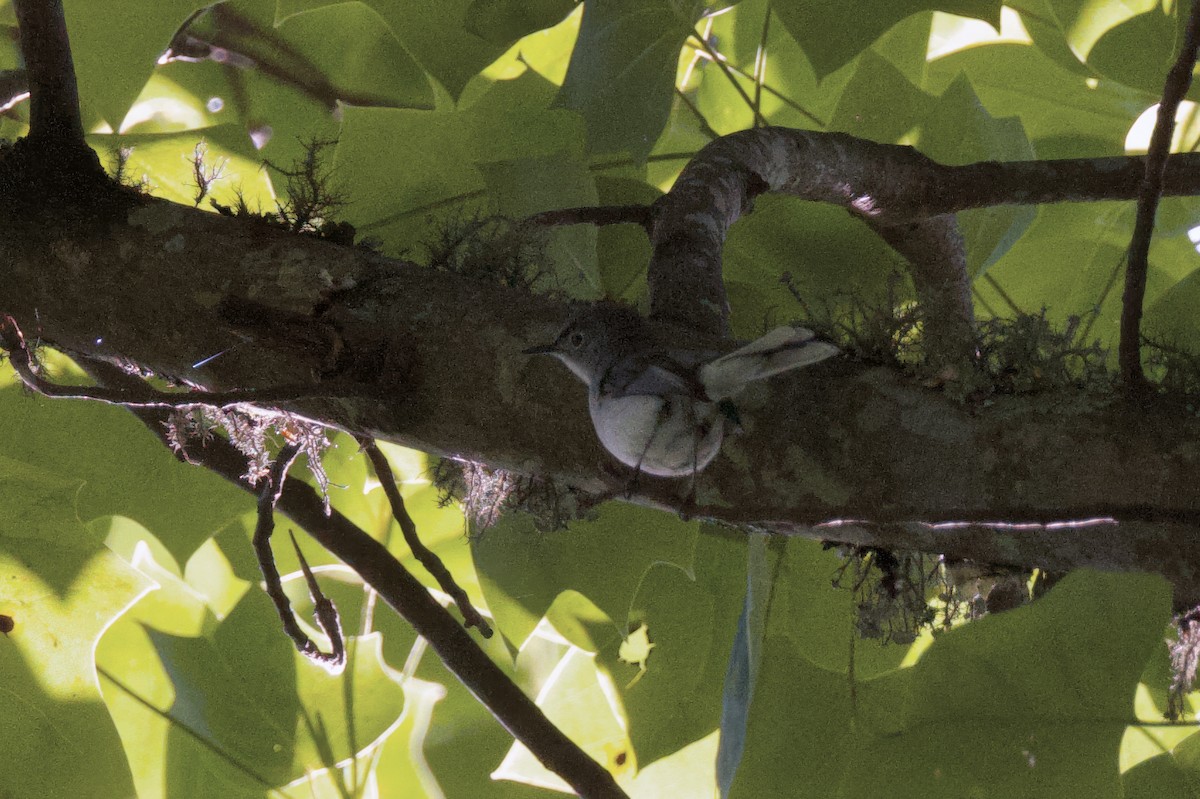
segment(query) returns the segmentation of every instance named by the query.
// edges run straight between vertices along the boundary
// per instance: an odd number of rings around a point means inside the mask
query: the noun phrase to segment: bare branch
[[[339,615],[333,602],[324,595],[295,537],[294,532],[289,531],[289,537],[305,578],[314,607],[313,616],[322,630],[331,641],[334,656],[343,664],[345,659],[344,644]]]
[[[275,507],[361,576],[394,609],[423,636],[449,669],[481,702],[514,737],[526,746],[544,765],[564,779],[580,796],[589,799],[629,799],[608,772],[593,760],[547,719],[541,709],[481,650],[464,627],[430,595],[427,589],[380,543],[337,511],[326,512],[324,502],[314,489],[301,481],[286,479]],[[244,456],[225,440],[216,437],[194,460],[257,497],[259,490],[244,478]],[[87,361],[83,367],[99,383],[131,390],[138,379],[103,361]],[[164,411],[136,407],[130,410],[169,448],[163,423]]]
[[[1167,76],[1145,164],[1145,171],[1138,195],[1137,214],[1126,263],[1126,277],[1120,327],[1119,358],[1120,374],[1127,387],[1133,389],[1144,388],[1145,380],[1140,357],[1141,341],[1140,323],[1142,316],[1148,267],[1149,250],[1159,199],[1162,193],[1167,160],[1175,127],[1176,112],[1190,85],[1200,43],[1200,0],[1193,0],[1179,56]]]
[[[487,622],[474,607],[466,593],[458,584],[438,556],[421,542],[414,522],[408,512],[389,463],[372,438],[360,437],[358,442],[372,465],[390,504],[394,516],[412,553],[456,604],[463,616],[465,627],[476,627],[485,638],[490,638],[493,632]]]
[[[652,230],[654,215],[652,206],[635,205],[631,206],[603,206],[568,208],[544,211],[533,214],[522,220],[523,225],[552,226],[583,224],[592,224],[598,226],[617,224],[636,224],[642,226],[648,233]]]
[[[298,547],[296,547],[314,602],[316,618],[330,639],[331,652],[323,653],[299,626],[283,587],[270,544],[270,539],[274,529],[274,512],[290,467],[301,449],[299,444],[289,443],[280,450],[258,494],[258,513],[253,545],[264,580],[266,593],[273,601],[285,632],[292,640],[299,652],[311,660],[322,665],[332,674],[339,674],[345,666],[344,641],[337,612],[320,591]]]

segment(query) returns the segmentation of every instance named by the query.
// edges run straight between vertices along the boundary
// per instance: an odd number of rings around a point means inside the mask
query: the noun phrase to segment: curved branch
[[[966,248],[954,215],[946,214],[910,224],[883,227],[868,222],[878,235],[908,261],[916,292],[928,365],[935,371],[943,365],[967,364],[974,360],[976,347],[975,319],[966,259]]]
[[[1167,77],[1145,164],[1145,174],[1139,192],[1135,224],[1128,252],[1120,329],[1119,353],[1120,374],[1126,386],[1132,389],[1144,388],[1145,380],[1140,357],[1141,343],[1140,329],[1148,269],[1149,248],[1175,124],[1176,112],[1190,85],[1200,43],[1200,0],[1193,0],[1181,50]]]
[[[953,215],[939,214],[898,221],[883,212],[873,187],[886,188],[899,177],[884,175],[884,183],[878,183],[879,174],[853,162],[861,154],[880,156],[900,171],[934,171],[945,168],[907,148],[879,145],[838,134],[820,134],[780,128],[761,128],[725,136],[702,149],[681,174],[670,191],[659,200],[648,276],[652,317],[720,336],[727,332],[728,305],[722,272],[722,250],[728,227],[751,208],[755,196],[768,191],[841,204],[859,216],[909,261],[916,290],[924,305],[926,347],[934,365],[970,360],[974,351],[974,320],[966,266],[965,246]]]

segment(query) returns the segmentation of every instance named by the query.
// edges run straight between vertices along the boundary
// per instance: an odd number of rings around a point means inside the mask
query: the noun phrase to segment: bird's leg
[[[689,490],[678,512],[681,520],[686,521],[690,520],[692,513],[696,508],[696,493],[699,451],[700,442],[707,437],[709,429],[702,429],[696,417],[694,403],[687,403],[690,419],[690,425],[692,432],[692,466],[689,483]]]
[[[669,415],[670,403],[664,400],[660,405],[654,426],[634,466],[634,472],[627,487],[626,498],[630,497],[636,490],[639,484],[639,479],[642,473],[642,464],[662,426],[663,422]]]

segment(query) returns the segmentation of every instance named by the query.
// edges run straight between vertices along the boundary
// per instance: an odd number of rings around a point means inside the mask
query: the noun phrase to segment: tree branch
[[[160,375],[216,390],[300,384],[329,369],[331,361],[316,339],[302,346],[293,335],[259,331],[248,345],[244,324],[220,311],[230,298],[251,299],[258,310],[337,331],[338,361],[373,382],[369,396],[289,403],[288,412],[421,450],[544,476],[599,494],[606,489],[599,465],[609,460],[593,434],[582,390],[566,373],[519,356],[521,349],[559,329],[569,309],[553,300],[392,261],[380,255],[147,199],[102,229],[62,224],[51,231],[35,221],[10,220],[0,241],[0,261],[11,265],[0,285],[0,307],[40,340],[71,352],[140,366]],[[828,362],[754,388],[744,397],[745,434],[727,439],[721,457],[699,477],[696,514],[735,524],[813,525],[838,519],[869,519],[875,522],[1051,522],[1105,515],[1120,520],[1200,525],[1200,453],[1187,443],[1200,438],[1195,416],[1158,400],[1133,406],[1068,390],[1025,396],[995,396],[977,408],[954,403],[892,371],[842,362]],[[814,139],[846,152],[895,154],[903,165],[920,158],[924,171],[878,168],[892,175],[905,174],[918,202],[945,171],[908,151],[836,136]],[[636,501],[677,508],[681,489],[673,481],[644,479]],[[1170,172],[1179,163],[1200,187],[1200,155],[1169,158],[1166,185],[1180,192],[1187,182]],[[914,215],[896,205],[859,203],[859,211],[890,222]],[[978,173],[1038,175],[1040,165],[974,165]],[[1140,550],[1144,570],[1160,571],[1156,539],[1147,533]],[[1110,193],[1120,186],[1103,175],[1088,191]],[[1128,170],[1125,198],[1136,195],[1137,172]],[[729,346],[694,334],[696,347]],[[461,327],[462,308],[471,308],[470,334]],[[1012,558],[1033,563],[1038,554],[1017,550]],[[1076,199],[1082,185],[1054,184]],[[122,280],[81,280],[80,275],[115,275]],[[868,184],[888,188],[878,175],[863,175]]]
[[[322,652],[300,627],[283,588],[281,577],[275,563],[270,541],[274,528],[274,514],[288,471],[301,449],[300,444],[290,443],[280,449],[258,493],[256,526],[252,542],[268,594],[275,606],[284,630],[301,654],[324,667],[332,674],[341,673],[345,664],[345,649],[339,617],[331,602],[323,596],[298,547],[296,549],[314,601],[314,612],[319,624],[330,639],[331,649],[329,653]]]
[[[187,390],[175,392],[160,391],[144,383],[137,384],[136,388],[124,389],[101,386],[81,386],[57,384],[41,376],[21,330],[12,316],[0,315],[0,345],[6,352],[17,376],[27,388],[48,397],[89,400],[133,408],[182,408],[204,405],[224,408],[241,404],[279,404],[308,398],[364,395],[364,387],[329,384],[325,385],[300,385],[258,389],[219,391]]]
[[[373,439],[360,437],[359,444],[372,465],[388,500],[394,516],[412,553],[455,603],[464,618],[464,625],[469,628],[476,627],[484,638],[490,638],[493,632],[487,622],[474,607],[466,593],[458,584],[438,556],[421,542],[414,521],[407,511],[403,498],[399,491],[390,464]]]
[[[964,365],[974,361],[977,342],[974,313],[966,260],[966,249],[954,215],[942,215],[915,223],[883,227],[867,222],[880,237],[908,261],[916,293],[922,325],[922,336],[929,366],[933,372],[946,365]]]
[[[309,485],[288,477],[283,483],[276,508],[362,577],[421,636],[425,638],[449,670],[469,689],[514,737],[526,746],[546,767],[564,779],[582,797],[601,799],[628,799],[610,773],[593,760],[546,718],[540,708],[483,652],[460,623],[430,595],[429,591],[381,544],[334,509],[327,512],[322,498]],[[198,453],[190,453],[193,460],[257,497],[261,492],[245,479],[245,457],[223,438],[216,437]],[[99,383],[131,390],[137,379],[104,362],[84,362],[84,369]],[[167,447],[163,411],[152,409],[130,409]]]
[[[598,226],[617,224],[636,224],[644,228],[648,233],[652,232],[654,215],[652,206],[637,205],[633,206],[600,206],[569,208],[538,212],[524,218],[522,224],[540,226],[553,226],[583,224],[590,224]]]
[[[1117,522],[1102,517],[1067,523],[974,523],[934,525],[914,522],[877,525],[867,522],[850,522],[812,526],[771,525],[766,528],[775,533],[849,545],[895,551],[937,552],[952,561],[966,560],[989,565],[1062,572],[1085,567],[1103,571],[1158,573],[1173,585],[1175,607],[1180,610],[1200,605],[1200,584],[1195,579],[1200,543],[1200,519],[1193,519],[1189,525],[1157,522]],[[1153,550],[1154,567],[1149,569],[1147,552]]]
[[[25,59],[27,79],[31,98],[29,139],[45,143],[60,143],[86,148],[72,57],[63,10],[62,0],[14,0],[14,9],[18,22],[21,49]]]
[[[1121,377],[1130,389],[1143,389],[1145,382],[1140,353],[1142,340],[1140,329],[1148,268],[1149,251],[1157,208],[1162,191],[1167,160],[1175,127],[1175,116],[1180,103],[1190,87],[1200,45],[1200,0],[1193,0],[1179,56],[1167,76],[1145,164],[1145,174],[1139,191],[1135,224],[1126,261],[1126,278],[1122,304],[1119,349],[1118,353]]]

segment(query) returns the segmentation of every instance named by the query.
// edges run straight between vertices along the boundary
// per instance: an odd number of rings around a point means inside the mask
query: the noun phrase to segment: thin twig
[[[285,632],[291,639],[300,653],[323,666],[333,674],[341,673],[345,663],[345,651],[342,633],[336,609],[320,592],[302,555],[301,561],[314,601],[314,614],[322,628],[330,638],[331,650],[328,654],[322,651],[299,626],[283,587],[270,544],[270,539],[274,529],[274,514],[288,470],[301,449],[298,443],[289,443],[280,450],[259,491],[257,507],[258,515],[253,541],[253,546],[264,579],[266,592],[273,601]]]
[[[712,61],[718,65],[720,71],[725,75],[747,106],[753,112],[755,127],[764,126],[768,124],[756,108],[752,99],[740,85],[730,68],[725,58],[714,49],[706,36],[702,36],[693,32],[689,37],[698,41],[701,47],[709,56]]]
[[[415,523],[407,511],[403,498],[398,489],[394,474],[386,457],[371,437],[361,437],[357,440],[373,467],[391,507],[394,516],[413,555],[453,600],[464,618],[464,626],[477,628],[486,639],[492,637],[492,629],[473,605],[466,593],[458,584],[438,556],[421,542]]]
[[[294,532],[289,530],[289,536],[306,582],[314,606],[313,615],[321,629],[330,640],[334,657],[344,661],[345,657],[344,642],[339,615],[333,602],[324,595],[295,537]]]
[[[430,644],[446,666],[516,739],[522,743],[549,769],[564,779],[580,796],[589,799],[629,799],[612,776],[547,719],[544,713],[476,643],[469,633],[383,545],[336,510],[326,511],[324,501],[314,488],[296,479],[285,480],[276,508],[359,575]],[[217,436],[206,445],[196,461],[247,492],[257,495],[260,491],[245,479],[245,458],[226,440]],[[99,383],[132,389],[141,380],[104,361],[86,361],[81,365]],[[129,409],[166,446],[171,447],[165,428],[166,412],[157,409],[135,408]]]
[[[678,98],[688,109],[697,120],[700,126],[700,132],[711,140],[721,136],[709,123],[697,106],[687,96],[685,92],[676,87],[675,92]]]
[[[551,226],[589,224],[600,226],[616,224],[637,224],[649,233],[653,230],[654,218],[653,206],[647,205],[614,205],[557,209],[539,212],[526,217],[522,221],[522,225]]]
[[[257,389],[239,389],[227,391],[199,391],[165,392],[142,383],[137,390],[99,386],[80,386],[57,384],[38,374],[38,367],[15,320],[9,315],[0,315],[0,346],[7,350],[10,362],[24,385],[31,390],[49,397],[75,399],[85,399],[129,407],[154,408],[177,408],[201,405],[224,407],[249,403],[281,403],[306,399],[345,396],[363,391],[351,392],[348,385],[332,383],[321,386],[303,384]]]
[[[1145,387],[1145,378],[1140,357],[1141,339],[1140,328],[1148,269],[1148,255],[1157,207],[1162,193],[1166,166],[1175,127],[1176,111],[1190,86],[1200,44],[1200,0],[1193,0],[1179,56],[1167,75],[1155,125],[1147,155],[1144,177],[1139,190],[1136,221],[1129,248],[1122,308],[1118,357],[1121,378],[1127,387],[1134,389]]]
[[[753,100],[753,106],[756,119],[765,119],[761,113],[761,102],[767,62],[767,54],[769,33],[772,10],[769,0],[765,10],[759,45],[756,55],[754,69],[754,78],[755,88]]]

